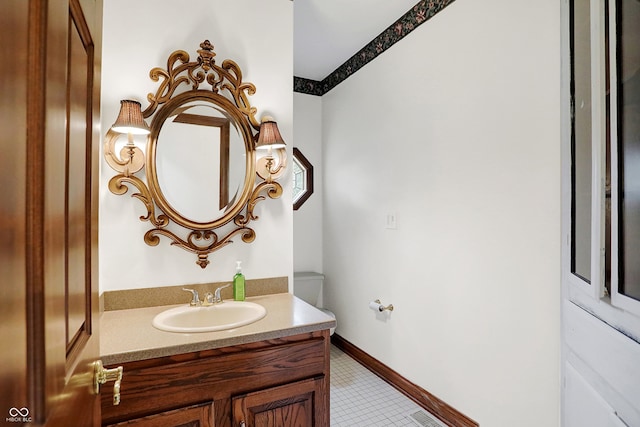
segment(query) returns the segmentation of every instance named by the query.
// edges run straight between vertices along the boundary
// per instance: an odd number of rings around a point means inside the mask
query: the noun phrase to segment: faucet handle
[[[197,291],[193,289],[183,288],[181,289],[184,291],[191,292],[192,294],[192,299],[189,304],[191,305],[189,306],[196,306],[201,305],[201,301],[199,300],[199,296]]]
[[[230,283],[223,286],[217,288],[214,293],[215,294],[214,298],[214,302],[216,303],[220,303],[224,301],[222,300],[221,295],[221,290],[230,286],[231,286],[231,283]]]

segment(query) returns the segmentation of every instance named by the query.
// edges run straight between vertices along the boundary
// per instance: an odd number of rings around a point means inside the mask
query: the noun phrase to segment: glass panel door
[[[614,177],[613,182],[613,206],[614,230],[612,242],[612,249],[618,268],[612,279],[612,293],[614,304],[640,314],[640,226],[640,24],[640,2],[636,0],[616,0],[615,5],[615,23],[610,23],[615,29],[615,37],[612,44],[612,68],[615,68],[612,96],[613,109],[612,114],[612,152]]]
[[[571,242],[571,272],[590,284],[591,278],[591,234],[592,213],[591,209],[592,201],[592,105],[591,86],[592,82],[591,71],[591,23],[590,0],[575,0],[570,3],[572,8],[571,19],[571,84],[572,132],[571,138],[572,164],[572,200],[571,211],[572,215]]]

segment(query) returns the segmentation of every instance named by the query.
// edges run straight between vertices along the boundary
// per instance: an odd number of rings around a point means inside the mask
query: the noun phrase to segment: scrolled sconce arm
[[[132,134],[128,134],[128,143],[120,150],[119,157],[115,152],[115,146],[117,141],[122,134],[109,129],[105,137],[105,141],[103,146],[104,156],[107,163],[111,168],[125,176],[130,176],[141,170],[144,166],[145,162],[142,150],[133,144]]]
[[[277,148],[270,152],[265,156],[258,159],[256,169],[258,176],[267,182],[273,182],[279,179],[283,174],[287,166],[287,154],[285,148]],[[276,167],[272,166],[275,162],[274,152],[277,153],[278,160]]]

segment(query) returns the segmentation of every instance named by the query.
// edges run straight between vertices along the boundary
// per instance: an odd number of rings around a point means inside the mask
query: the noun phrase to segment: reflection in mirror
[[[159,187],[168,203],[184,217],[197,222],[210,222],[222,216],[234,205],[241,191],[246,172],[245,144],[235,122],[225,113],[212,104],[199,102],[185,104],[175,109],[163,124],[158,137],[156,152],[156,163]]]

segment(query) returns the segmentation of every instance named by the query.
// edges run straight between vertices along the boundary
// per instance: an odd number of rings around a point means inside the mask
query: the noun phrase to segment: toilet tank
[[[312,305],[318,307],[322,307],[322,289],[324,278],[324,274],[313,272],[294,272],[294,279],[293,294],[299,298]]]

